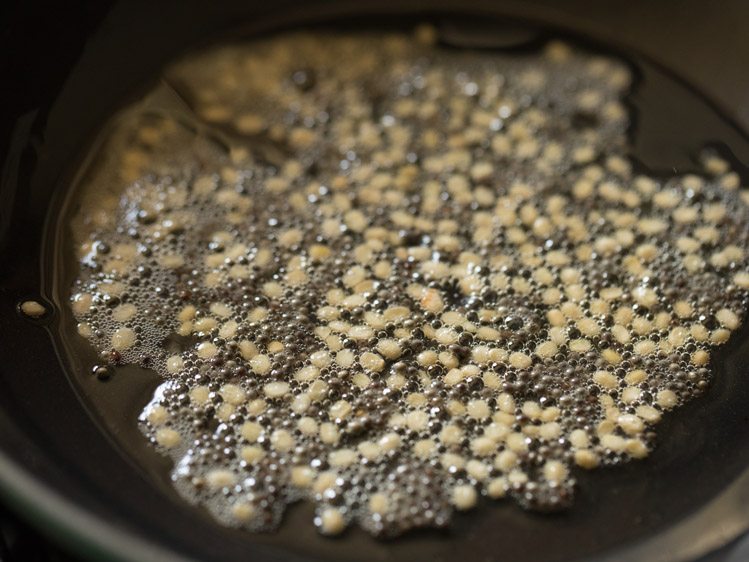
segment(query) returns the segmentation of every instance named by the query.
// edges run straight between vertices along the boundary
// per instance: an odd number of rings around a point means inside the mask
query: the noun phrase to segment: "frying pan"
[[[638,64],[639,80],[631,101],[637,113],[632,139],[635,158],[653,170],[686,171],[692,164],[688,154],[710,140],[748,177],[740,162],[749,162],[749,139],[726,115],[749,119],[749,80],[739,72],[749,46],[731,43],[730,32],[749,22],[749,11],[738,2],[721,5],[722,21],[713,14],[689,19],[684,6],[703,12],[703,3],[612,3],[605,9],[592,2],[384,1],[277,1],[271,5],[247,0],[234,2],[66,3],[56,11],[31,4],[10,5],[4,31],[11,80],[4,90],[0,216],[0,487],[3,497],[30,521],[88,558],[110,560],[450,560],[464,556],[474,560],[743,560],[749,558],[749,546],[740,539],[749,527],[749,340],[749,327],[745,327],[714,357],[715,379],[707,394],[666,417],[659,427],[660,444],[647,460],[582,475],[576,505],[568,512],[552,515],[525,513],[507,501],[456,517],[454,526],[446,532],[419,531],[393,541],[378,542],[355,528],[335,540],[320,538],[312,526],[310,505],[293,506],[277,534],[253,535],[220,527],[199,509],[185,505],[159,476],[144,472],[120,444],[132,440],[134,422],[118,404],[146,399],[149,375],[134,372],[131,379],[115,378],[104,386],[75,374],[75,363],[55,336],[66,317],[50,265],[59,249],[45,236],[81,157],[108,116],[143,91],[167,61],[189,48],[241,26],[244,35],[333,21],[344,26],[389,22],[402,25],[425,18],[434,21],[448,40],[458,43],[487,42],[506,47],[534,40],[542,28],[555,27],[557,35],[575,31],[592,45],[606,38]],[[725,112],[640,52],[672,62],[696,62],[690,74],[713,82],[716,97],[730,110]],[[46,303],[51,313],[33,322],[17,313],[18,303],[30,298]],[[102,402],[113,406],[106,419],[87,395],[87,388],[96,383]],[[691,41],[714,36],[713,58],[705,57],[710,45]],[[670,21],[693,23],[678,31],[663,24]],[[138,454],[153,454],[141,443],[132,445]]]

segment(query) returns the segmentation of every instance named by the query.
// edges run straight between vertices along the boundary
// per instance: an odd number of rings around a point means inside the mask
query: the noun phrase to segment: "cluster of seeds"
[[[199,116],[232,143],[141,105],[126,112],[85,181],[81,208],[73,220],[81,267],[71,296],[79,333],[99,350],[107,364],[137,363],[154,368],[165,380],[140,418],[144,434],[175,462],[172,476],[178,490],[228,524],[263,531],[278,526],[287,503],[305,498],[317,504],[315,523],[324,534],[336,534],[354,521],[375,535],[392,536],[414,527],[447,525],[453,511],[473,508],[481,497],[512,497],[525,508],[544,510],[562,508],[572,500],[576,467],[590,469],[646,456],[655,443],[653,429],[663,413],[701,393],[708,383],[710,350],[739,326],[749,295],[749,214],[738,176],[715,154],[703,157],[704,174],[657,178],[634,172],[627,155],[628,114],[621,101],[632,78],[624,64],[554,43],[537,53],[512,55],[439,48],[424,27],[413,36],[297,34],[213,50],[189,58],[170,69],[168,77]],[[258,147],[265,143],[285,155],[283,162],[268,162]]]

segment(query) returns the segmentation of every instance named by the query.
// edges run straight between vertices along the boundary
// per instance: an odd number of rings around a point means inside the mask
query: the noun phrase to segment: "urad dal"
[[[633,77],[623,63],[553,42],[536,54],[508,54],[440,48],[425,29],[416,34],[294,34],[205,51],[177,63],[165,75],[203,121],[228,134],[217,135],[141,103],[123,113],[84,182],[81,207],[73,222],[81,268],[70,298],[80,332],[112,365],[136,363],[153,367],[164,379],[139,421],[146,437],[174,462],[173,483],[184,497],[207,508],[220,522],[258,531],[276,528],[288,503],[301,499],[315,502],[319,531],[336,535],[354,521],[374,535],[392,536],[414,527],[445,526],[455,511],[474,508],[482,497],[510,497],[527,509],[551,510],[570,505],[579,471],[644,458],[654,446],[654,429],[664,413],[700,394],[710,381],[710,352],[740,326],[749,293],[749,215],[738,175],[717,155],[705,154],[703,174],[654,177],[632,171],[626,133],[631,120],[623,101]],[[264,155],[263,142],[285,157],[280,163]],[[113,367],[104,365],[97,376],[108,377]]]

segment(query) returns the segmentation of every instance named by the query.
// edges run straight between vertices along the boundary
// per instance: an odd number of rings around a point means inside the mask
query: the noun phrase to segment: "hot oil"
[[[701,148],[707,143],[721,142],[730,147],[742,159],[746,158],[746,141],[733,127],[714,114],[698,97],[684,89],[662,73],[645,64],[637,64],[641,75],[633,94],[628,97],[636,112],[637,120],[633,138],[633,157],[651,170],[683,173],[690,169],[699,170],[694,158]],[[108,381],[102,382],[89,374],[95,364],[101,364],[101,360],[91,353],[85,342],[74,342],[76,357],[87,357],[82,362],[86,368],[75,369],[78,382],[94,409],[99,411],[101,421],[109,427],[116,439],[124,443],[124,449],[135,453],[139,463],[153,468],[153,472],[160,474],[163,482],[166,466],[161,457],[153,453],[137,430],[135,421],[144,404],[148,401],[158,380],[146,370],[115,366],[114,374]],[[58,284],[64,296],[76,271],[71,267],[71,274],[66,283]],[[143,455],[150,457],[149,461],[142,463]],[[75,340],[68,335],[65,340]],[[140,381],[133,385],[133,379]]]
[[[152,448],[145,440],[135,421],[139,410],[150,400],[160,379],[152,370],[134,365],[124,365],[112,366],[77,333],[75,320],[68,305],[57,307],[60,329],[55,335],[68,362],[68,373],[93,420],[111,440],[113,444],[122,454],[124,459],[151,480],[166,493],[172,493],[168,475],[171,463]],[[72,255],[68,222],[63,221],[58,227],[56,238],[57,244],[54,287],[65,295],[76,274],[77,262]],[[76,195],[72,194],[65,204],[65,208],[74,208]]]

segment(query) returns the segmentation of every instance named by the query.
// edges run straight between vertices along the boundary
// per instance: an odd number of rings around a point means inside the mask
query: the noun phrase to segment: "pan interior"
[[[423,558],[448,559],[468,550],[479,558],[491,558],[500,552],[514,560],[563,560],[604,552],[619,545],[644,538],[699,510],[741,474],[749,461],[749,421],[742,413],[749,394],[742,367],[749,358],[749,332],[745,327],[714,357],[715,379],[707,394],[668,416],[659,426],[662,443],[647,460],[582,476],[577,501],[567,513],[545,516],[523,512],[509,503],[492,506],[458,518],[448,533],[418,532],[390,542],[376,542],[355,529],[334,542],[318,537],[308,522],[311,516],[307,504],[294,507],[279,532],[271,535],[247,535],[218,527],[196,509],[184,507],[168,485],[165,461],[146,445],[136,426],[136,418],[157,381],[149,371],[128,367],[104,384],[88,375],[97,358],[68,336],[73,321],[64,304],[73,271],[62,262],[46,269],[57,274],[52,284],[59,317],[52,331],[65,355],[68,376],[88,411],[128,463],[118,468],[115,478],[126,484],[130,478],[143,479],[154,485],[160,511],[177,515],[171,522],[163,521],[179,537],[188,527],[174,527],[178,523],[197,522],[196,536],[208,540],[194,552],[208,552],[209,537],[222,536],[227,544],[215,547],[217,556],[228,556],[254,544],[307,557],[347,560],[363,560]],[[749,141],[728,122],[716,113],[703,99],[663,71],[634,55],[625,56],[639,72],[639,80],[628,100],[637,118],[632,134],[633,157],[654,172],[685,172],[696,167],[694,157],[705,144],[712,144],[739,168],[749,160]],[[66,252],[63,217],[50,232],[61,254]],[[533,28],[521,38],[558,35],[550,30]]]

